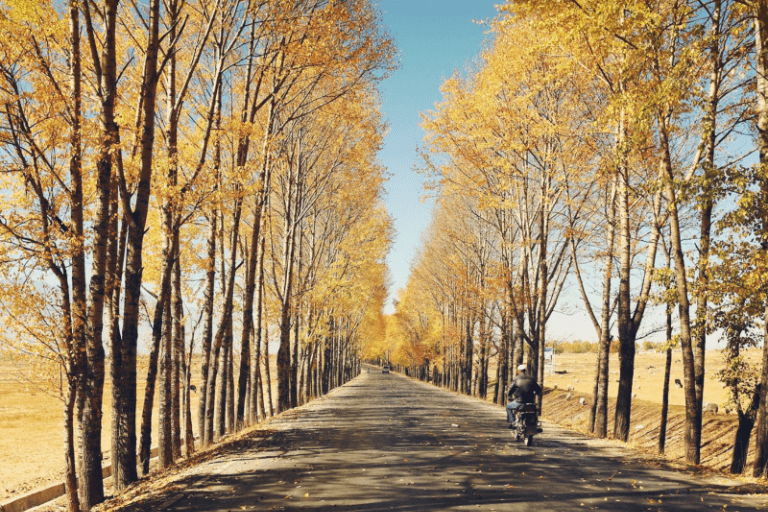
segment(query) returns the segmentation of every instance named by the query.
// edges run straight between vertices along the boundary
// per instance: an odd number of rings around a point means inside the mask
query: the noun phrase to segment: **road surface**
[[[135,511],[214,512],[249,510],[267,511],[298,510],[373,512],[386,511],[643,511],[759,510],[768,507],[767,495],[748,493],[738,482],[719,476],[675,470],[664,463],[645,460],[614,443],[594,440],[545,423],[544,433],[535,438],[532,448],[515,441],[506,426],[503,408],[372,368],[330,395],[277,418],[265,428],[216,457],[181,474],[176,484],[140,503],[121,510]]]

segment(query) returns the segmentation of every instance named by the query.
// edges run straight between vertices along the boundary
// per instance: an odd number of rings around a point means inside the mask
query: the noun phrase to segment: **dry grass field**
[[[8,361],[0,360],[0,462],[0,502],[12,497],[46,485],[63,481],[62,470],[64,463],[63,404],[58,398],[22,381],[18,368]],[[109,459],[111,414],[111,384],[108,379],[105,385],[102,444],[105,460]],[[142,382],[146,373],[146,361],[140,361],[137,413],[137,434],[140,424],[141,409],[143,405],[144,389]],[[191,397],[194,430],[197,437],[197,411],[199,404],[197,393],[192,392]],[[273,400],[276,400],[277,392],[274,380],[276,365],[274,360],[272,365],[273,387]],[[157,433],[157,405],[153,417],[153,433]],[[193,372],[192,385],[199,385],[199,375]],[[193,367],[199,371],[199,364],[195,363]],[[153,446],[157,436],[153,435]]]
[[[53,389],[45,393],[38,386],[22,381],[19,368],[7,362],[0,362],[0,460],[5,461],[0,467],[0,501],[19,493],[23,493],[41,486],[62,481],[64,439],[63,424],[63,405]],[[111,414],[111,383],[107,380],[104,393],[102,447],[105,459],[109,458]],[[141,408],[143,404],[144,387],[141,383],[138,390],[139,403],[137,409],[137,431],[140,424]],[[155,408],[153,432],[157,431],[157,408]],[[192,402],[193,412],[198,403],[193,393]],[[146,375],[146,366],[139,368],[139,375]]]
[[[566,390],[570,387],[574,387],[574,392],[591,397],[595,372],[596,354],[560,354],[555,356],[554,373],[545,373],[545,386]],[[664,373],[665,354],[656,352],[638,352],[636,359],[633,390],[639,400],[660,403],[661,399]],[[723,367],[721,351],[707,351],[705,364],[707,376],[703,401],[718,404],[721,408],[727,399],[727,392],[714,375]],[[671,405],[684,405],[684,397],[683,390],[674,384],[676,378],[683,382],[683,371],[680,350],[673,352],[673,363],[671,368],[669,401]],[[617,354],[611,354],[609,365],[610,371],[609,396],[615,397],[618,390],[619,364]],[[757,363],[760,359],[762,351],[754,349],[745,353],[748,360]]]
[[[560,424],[586,432],[591,401],[596,356],[592,354],[564,354],[556,356],[555,370],[562,373],[546,373],[545,378],[545,387],[550,389],[544,400],[544,416]],[[637,354],[633,388],[636,396],[633,400],[629,445],[649,454],[657,454],[665,356],[663,353],[648,352]],[[703,401],[717,404],[720,409],[718,414],[705,413],[703,418],[701,460],[702,466],[726,471],[730,466],[737,419],[735,414],[727,415],[724,411],[729,394],[715,377],[716,372],[724,366],[720,351],[708,351],[706,364],[707,374]],[[685,418],[683,390],[673,384],[676,379],[683,380],[683,375],[680,352],[674,354],[670,378],[670,406],[667,431],[666,457],[672,461],[683,462],[684,458],[683,430]],[[614,354],[610,361],[611,380],[609,390],[608,433],[612,433],[618,382],[618,359]],[[761,357],[761,351],[754,349],[745,354],[748,360],[757,363]],[[754,430],[750,450],[750,464],[754,446]],[[579,398],[585,398],[585,405],[580,405]],[[569,387],[572,398],[568,400]]]

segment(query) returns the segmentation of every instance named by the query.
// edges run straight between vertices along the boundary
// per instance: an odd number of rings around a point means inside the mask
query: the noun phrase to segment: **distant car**
[[[382,373],[389,373],[390,371],[390,367],[388,364],[384,364],[382,367]]]

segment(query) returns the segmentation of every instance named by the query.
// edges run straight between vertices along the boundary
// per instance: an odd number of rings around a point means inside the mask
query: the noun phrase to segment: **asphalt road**
[[[767,495],[749,493],[738,482],[718,476],[677,470],[633,454],[614,443],[592,440],[546,423],[530,448],[516,442],[507,428],[502,408],[392,374],[384,374],[373,368],[330,395],[275,419],[268,427],[213,459],[183,473],[177,482],[162,493],[124,510],[191,512],[299,510],[378,512],[383,511],[569,511],[573,510],[636,511],[765,510],[768,505]]]

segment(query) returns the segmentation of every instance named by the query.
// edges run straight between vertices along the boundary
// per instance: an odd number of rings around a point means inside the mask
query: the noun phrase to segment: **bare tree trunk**
[[[261,301],[261,289],[257,295],[256,290],[261,284],[261,279],[258,262],[261,258],[262,245],[260,238],[255,241],[252,236],[250,257],[255,261],[252,268],[250,261],[247,275],[250,279],[246,278],[245,304],[244,311],[243,330],[249,329],[256,334],[249,343],[254,347],[250,354],[249,374],[248,379],[250,387],[246,415],[248,423],[253,424],[257,422],[259,417],[259,392],[260,380],[261,336],[260,325],[254,326],[254,300]],[[260,316],[260,305],[257,301],[256,314]],[[258,229],[254,223],[253,230]],[[241,374],[240,379],[241,384],[243,379]],[[259,318],[256,322],[261,322]]]
[[[614,178],[611,186],[611,190],[608,196],[608,241],[603,279],[603,291],[601,304],[602,308],[600,326],[600,341],[598,345],[598,357],[595,394],[594,399],[594,431],[598,437],[603,438],[607,437],[608,423],[608,395],[610,346],[612,338],[610,331],[611,303],[611,281],[613,274],[613,262],[616,227],[616,204],[617,182]]]
[[[176,461],[181,457],[181,433],[182,429],[181,418],[181,405],[182,400],[181,391],[184,384],[185,375],[183,370],[185,366],[185,332],[183,318],[183,300],[181,286],[180,248],[178,239],[180,235],[178,222],[174,222],[176,228],[174,233],[176,252],[172,284],[173,354],[173,386],[172,391],[173,395],[172,434],[173,456]]]
[[[472,374],[474,345],[472,335],[473,320],[468,315],[465,319],[466,336],[465,343],[464,377],[463,380],[464,387],[463,392],[468,395],[472,395]]]
[[[751,402],[746,411],[742,411],[739,407],[737,410],[739,421],[735,436],[730,472],[733,474],[742,474],[746,468],[748,456],[750,439],[760,404],[761,386],[759,385],[755,388]]]
[[[549,176],[545,170],[542,179],[540,198],[541,208],[540,217],[539,270],[539,289],[537,321],[538,327],[538,350],[535,356],[537,360],[537,380],[540,385],[544,386],[544,351],[546,344],[547,303],[549,279],[547,259],[548,255],[549,215],[550,206],[549,193]],[[543,409],[543,395],[538,395],[537,400],[540,413]]]
[[[663,155],[663,171],[664,191],[669,208],[670,232],[670,238],[675,269],[674,270],[677,293],[684,378],[684,389],[686,405],[686,423],[684,436],[685,442],[686,462],[697,465],[700,461],[701,429],[701,409],[697,405],[695,359],[692,345],[689,297],[687,281],[685,259],[682,246],[682,235],[679,223],[678,206],[677,198],[673,187],[674,177],[672,173],[671,159],[665,121],[660,119],[660,134],[662,139]]]
[[[235,400],[234,371],[235,365],[233,339],[233,326],[231,322],[229,323],[227,336],[228,340],[227,377],[226,383],[227,387],[226,400],[226,426],[227,432],[233,432],[235,429]]]
[[[167,328],[166,314],[171,293],[171,282],[173,266],[173,255],[175,250],[171,232],[163,230],[163,261],[161,273],[161,281],[160,292],[153,316],[152,342],[149,358],[141,421],[141,432],[139,458],[143,475],[148,475],[151,455],[152,435],[152,419],[154,404],[155,389],[158,370],[158,359],[163,353],[162,349]],[[165,375],[161,373],[161,387],[163,386]],[[163,390],[161,390],[160,402],[164,400]],[[160,409],[162,415],[164,410],[161,403]]]
[[[255,367],[255,379],[257,395],[257,411],[259,407],[263,418],[267,416],[266,405],[264,398],[264,389],[261,369],[262,361],[261,347],[262,341],[262,336],[264,297],[264,275],[265,237],[261,238],[260,251],[258,269],[258,278],[257,289],[258,293],[257,300],[256,332],[255,341],[256,346]],[[267,339],[265,339],[265,357],[268,366],[268,352],[266,348]]]
[[[626,442],[629,436],[635,352],[636,352],[631,309],[631,289],[630,285],[632,256],[631,251],[632,240],[630,230],[630,176],[627,160],[626,150],[622,148],[625,140],[624,113],[622,111],[617,133],[618,140],[617,144],[619,161],[618,168],[618,204],[620,227],[619,257],[620,261],[619,276],[618,318],[619,348],[619,367],[620,373],[614,424],[614,438]]]
[[[221,348],[221,356],[219,360],[219,380],[217,386],[216,408],[215,415],[215,432],[219,438],[223,437],[227,431],[227,400],[230,363],[230,352],[228,344],[226,340]]]
[[[215,264],[216,260],[217,218],[216,212],[214,210],[210,223],[210,233],[208,239],[206,286],[204,294],[204,326],[202,338],[201,371],[201,382],[199,387],[200,397],[198,416],[199,432],[202,446],[209,446],[212,441],[210,430],[206,428],[206,411],[208,407],[208,402],[212,399],[208,393],[209,385],[209,370],[212,359],[212,352],[211,348],[213,335],[213,313],[215,286],[215,277],[216,273]]]
[[[293,214],[298,198],[291,199],[292,193],[289,193],[285,222],[285,236],[283,250],[283,262],[284,268],[282,289],[281,293],[282,299],[280,325],[280,343],[277,358],[278,386],[278,412],[282,412],[291,408],[291,372],[290,327],[293,286],[293,274],[296,225]],[[291,185],[290,190],[294,190]]]
[[[158,423],[158,460],[160,469],[165,469],[174,463],[173,455],[172,436],[171,432],[172,426],[172,404],[173,400],[172,393],[172,348],[173,342],[172,321],[165,321],[163,328],[163,333],[161,338],[160,359],[160,375]],[[165,311],[165,318],[170,318],[171,312],[170,300],[164,300],[162,306]]]
[[[250,379],[251,383],[250,395],[251,399],[249,421],[254,422],[257,417],[256,381],[260,378],[258,366],[259,357],[251,358],[251,336],[253,332],[253,306],[256,287],[257,267],[263,264],[263,245],[261,232],[263,211],[270,193],[271,153],[269,146],[273,127],[275,102],[271,100],[268,114],[267,127],[262,145],[262,163],[258,181],[261,185],[261,193],[257,195],[250,244],[250,253],[247,266],[241,347],[241,360],[238,391],[237,420],[238,424],[242,424],[245,418],[245,382]],[[247,118],[249,103],[251,101],[251,121],[257,112],[259,88],[257,87],[252,101],[250,97],[250,84],[247,84],[242,116],[244,122]],[[247,159],[249,136],[239,141],[238,154],[238,165],[245,165]],[[247,77],[251,76],[256,49],[252,45],[249,55]],[[257,335],[254,341],[255,351],[259,354],[260,326],[257,326]],[[257,24],[253,23],[250,39],[255,43],[254,31]],[[261,241],[261,249],[258,248]]]
[[[123,327],[123,351],[121,373],[124,377],[118,385],[123,387],[124,394],[119,398],[123,401],[117,407],[121,415],[125,415],[125,423],[130,430],[130,443],[126,446],[131,458],[135,457],[136,355],[138,336],[139,308],[143,268],[142,253],[147,213],[150,199],[155,129],[155,112],[158,80],[159,18],[160,4],[159,0],[150,0],[148,26],[149,33],[146,50],[142,90],[142,113],[140,166],[135,205],[131,210],[130,198],[124,195],[128,189],[127,183],[121,183],[121,195],[123,199],[124,219],[130,225],[127,246],[124,298]],[[132,459],[130,464],[136,464]]]
[[[715,0],[710,10],[712,31],[711,38],[712,42],[709,49],[711,69],[710,74],[710,86],[707,99],[705,116],[702,122],[702,141],[704,145],[704,178],[701,182],[700,234],[697,285],[695,286],[696,316],[692,331],[692,352],[693,350],[697,417],[699,424],[695,427],[700,432],[702,427],[703,397],[705,374],[706,341],[709,323],[708,298],[709,294],[711,239],[712,216],[715,203],[713,195],[713,185],[717,172],[715,168],[715,152],[717,141],[717,116],[719,105],[720,88],[723,74],[721,56],[721,0]]]
[[[768,178],[766,174],[768,166],[768,79],[766,75],[768,71],[768,0],[756,0],[755,5],[755,49],[757,64],[756,80],[757,84],[757,95],[758,131],[757,144],[759,156],[759,180],[761,199],[759,203],[761,208],[760,215],[761,222],[759,236],[760,250],[764,259],[768,254]],[[768,342],[763,341],[762,370],[760,382],[760,402],[757,419],[756,446],[756,454],[753,467],[753,477],[766,477],[768,473]],[[768,304],[764,311],[764,322],[763,339],[768,341]]]
[[[191,340],[187,358],[186,356],[183,370],[184,380],[183,392],[184,424],[185,454],[188,459],[194,453],[195,447],[191,403],[191,385],[192,363],[192,356],[194,352],[194,338]]]
[[[112,207],[110,233],[109,262],[107,289],[108,324],[108,341],[110,349],[110,374],[112,381],[112,402],[111,439],[113,486],[116,493],[122,492],[125,488],[130,475],[124,474],[126,468],[122,465],[128,457],[125,453],[126,432],[130,429],[123,423],[124,419],[116,408],[116,404],[121,403],[120,396],[125,392],[119,384],[122,380],[121,371],[123,350],[120,326],[120,300],[127,234],[127,223],[123,222],[118,226],[119,207],[118,194],[114,193],[112,201]],[[136,468],[135,437],[133,443],[134,451],[131,455],[132,465],[130,469],[136,477]],[[132,428],[135,436],[135,424]]]
[[[78,493],[76,444],[75,443],[75,407],[77,399],[78,381],[83,372],[80,344],[84,341],[84,308],[86,303],[85,290],[85,257],[83,249],[78,249],[72,257],[72,295],[77,305],[70,305],[69,293],[67,280],[64,272],[59,272],[60,285],[65,309],[65,320],[68,339],[66,362],[67,384],[64,394],[64,418],[65,490],[69,512],[79,512],[80,504]],[[69,7],[70,79],[71,92],[70,105],[72,115],[70,141],[71,146],[70,171],[72,186],[72,224],[77,237],[82,237],[84,233],[84,215],[82,161],[82,68],[80,25],[80,14],[77,2],[69,1]]]
[[[216,401],[217,378],[219,377],[219,371],[221,364],[221,346],[222,342],[221,337],[217,336],[217,340],[215,341],[211,351],[210,370],[208,377],[208,382],[206,396],[205,427],[205,438],[209,444],[214,443],[216,430],[214,428],[215,421]]]
[[[255,286],[251,269],[251,261],[255,260],[256,246],[252,240],[250,245],[245,248],[248,265],[246,271],[246,285],[244,301],[246,306],[243,312],[243,317],[241,339],[241,353],[238,376],[235,428],[238,430],[246,424],[246,406],[248,395],[249,380],[251,373],[251,332],[253,329],[253,323],[252,298]],[[254,225],[253,230],[259,229]]]
[[[64,421],[65,441],[64,445],[65,451],[65,491],[67,498],[67,506],[69,512],[80,512],[80,502],[77,490],[77,477],[76,473],[77,463],[75,450],[74,427],[74,410],[76,394],[76,386],[71,377],[68,377],[67,388],[65,394]]]
[[[329,332],[324,341],[323,361],[322,378],[322,387],[321,392],[323,395],[327,394],[331,387],[330,380],[330,366],[332,354],[332,344],[335,328],[335,323],[332,316],[329,320]]]
[[[667,327],[666,331],[667,337],[667,344],[665,364],[665,370],[663,383],[662,400],[660,428],[658,446],[659,453],[664,455],[665,449],[669,400],[669,388],[671,368],[672,358],[672,349],[670,345],[672,336],[672,315],[671,306],[667,306]]]
[[[271,369],[269,353],[269,343],[268,324],[265,320],[264,326],[265,336],[264,352],[267,389],[267,395],[269,407],[268,410],[268,414],[270,417],[274,415],[274,409],[272,393],[272,386]]]
[[[293,357],[291,363],[291,407],[294,408],[299,406],[299,392],[300,390],[298,382],[299,364],[300,359],[302,356],[299,345],[299,335],[301,315],[297,310],[293,316],[293,329],[294,333],[293,338]]]
[[[107,1],[104,12],[105,28],[103,53],[101,57],[102,81],[102,125],[103,145],[97,157],[97,216],[93,227],[94,233],[91,257],[91,271],[85,329],[85,354],[86,368],[85,379],[81,384],[82,399],[77,398],[83,409],[78,411],[78,417],[82,424],[79,431],[84,435],[81,441],[81,469],[79,479],[81,508],[89,509],[104,500],[101,436],[102,428],[102,407],[104,376],[103,319],[108,253],[112,187],[113,183],[113,145],[119,141],[119,129],[114,122],[114,112],[116,93],[115,23],[117,2]],[[76,307],[85,301],[75,281],[80,281],[79,269],[73,269],[74,301]],[[88,11],[84,11],[89,36],[95,36]],[[98,55],[94,42],[91,46],[93,56]],[[75,311],[75,316],[83,319],[82,312]]]
[[[496,383],[494,387],[494,403],[503,405],[505,401],[505,395],[507,379],[507,369],[508,365],[507,361],[509,330],[508,322],[509,318],[507,308],[502,308],[500,314],[501,318],[500,341],[496,372]]]

